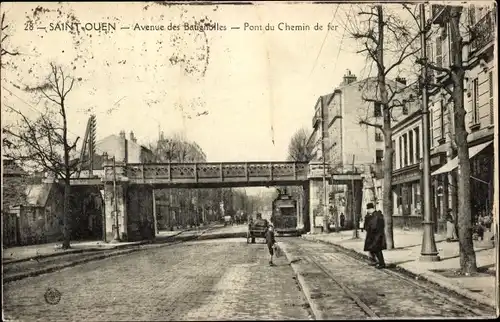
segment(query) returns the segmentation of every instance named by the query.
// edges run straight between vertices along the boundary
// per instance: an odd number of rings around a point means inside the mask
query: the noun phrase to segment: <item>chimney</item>
[[[397,77],[396,79],[396,83],[397,82],[405,86],[407,85],[407,81],[406,78]]]
[[[347,85],[352,83],[356,81],[357,81],[357,77],[353,74],[352,74],[350,70],[347,70],[347,73],[344,75],[343,80],[343,85]]]
[[[134,142],[135,143],[137,143],[137,140],[134,135],[133,131],[131,131],[130,134],[130,140]]]
[[[119,134],[121,138],[125,139],[126,138],[125,135],[125,131],[121,130],[123,131],[120,131],[120,134]]]

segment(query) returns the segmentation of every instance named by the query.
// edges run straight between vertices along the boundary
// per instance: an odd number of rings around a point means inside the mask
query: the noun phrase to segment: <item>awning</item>
[[[434,172],[433,171],[432,176],[450,172],[451,171],[458,167],[458,157],[456,157],[450,161]],[[494,142],[490,141],[485,143],[471,147],[469,149],[469,158],[473,157],[479,153],[491,144]]]

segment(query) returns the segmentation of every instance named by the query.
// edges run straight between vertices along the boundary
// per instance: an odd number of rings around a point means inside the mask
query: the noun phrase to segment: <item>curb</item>
[[[423,280],[427,281],[440,287],[456,293],[466,298],[488,306],[494,308],[496,308],[495,300],[472,292],[462,288],[439,277],[434,272],[415,273],[408,269],[400,265],[394,265],[397,270],[406,274],[414,278],[419,278]],[[310,238],[301,237],[306,240],[307,240],[336,246],[348,252],[353,253],[364,258],[364,259],[368,260],[370,259],[368,255],[335,243],[327,241],[309,237]]]
[[[320,309],[313,299],[311,297],[311,293],[312,293],[303,276],[300,272],[296,264],[292,262],[294,258],[292,258],[286,249],[286,247],[283,247],[281,243],[281,248],[285,256],[293,270],[298,283],[301,290],[304,295],[309,306],[312,312],[313,316],[315,320],[320,320],[324,319]]]
[[[154,241],[147,240],[133,243],[125,244],[110,244],[103,242],[104,247],[94,246],[89,248],[79,249],[71,249],[57,253],[48,254],[11,260],[2,260],[3,265],[23,262],[45,258],[49,258],[53,257],[62,256],[70,254],[77,254],[89,252],[94,252],[110,250],[119,249],[137,246],[154,243]],[[165,239],[158,242],[159,243],[164,242],[162,241],[170,242],[169,238],[171,239],[183,233],[188,231],[192,231],[192,229],[186,229],[188,230],[179,231],[178,233],[165,237]]]
[[[53,257],[62,256],[70,254],[77,254],[89,252],[95,252],[119,249],[137,246],[143,245],[148,243],[150,241],[142,241],[132,244],[124,244],[122,245],[118,244],[111,246],[98,247],[93,247],[81,249],[71,249],[57,253],[48,254],[35,256],[12,260],[3,260],[2,263],[3,265],[23,262],[45,258],[49,258]]]

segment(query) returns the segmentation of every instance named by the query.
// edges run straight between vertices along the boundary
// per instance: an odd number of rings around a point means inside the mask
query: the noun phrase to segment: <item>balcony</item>
[[[442,24],[446,22],[450,8],[450,6],[442,5],[431,5],[431,17],[433,24]]]
[[[471,44],[471,55],[480,51],[484,48],[491,44],[493,44],[495,35],[495,22],[493,16],[493,12],[489,11],[486,15],[477,22],[472,28],[472,36],[473,38]]]

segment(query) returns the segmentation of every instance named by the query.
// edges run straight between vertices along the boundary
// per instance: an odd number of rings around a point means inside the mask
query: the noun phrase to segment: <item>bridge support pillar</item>
[[[154,203],[154,195],[152,186],[146,185],[136,185],[132,186],[129,186],[127,190],[127,209],[128,217],[127,215],[128,227],[128,241],[151,240],[156,236],[155,226]]]
[[[322,179],[309,179],[309,196],[308,200],[309,206],[310,226],[310,230],[311,234],[321,233],[323,229],[323,218],[322,216],[324,211],[323,206],[322,197],[323,183]]]
[[[116,184],[116,196],[117,206],[116,204],[117,213],[115,214],[114,188],[112,183],[105,183],[104,188],[104,198],[105,216],[104,220],[105,228],[105,241],[109,242],[114,239],[117,220],[115,216],[118,216],[118,224],[119,236],[121,241],[127,241],[127,215],[126,198],[127,188],[125,184]]]

